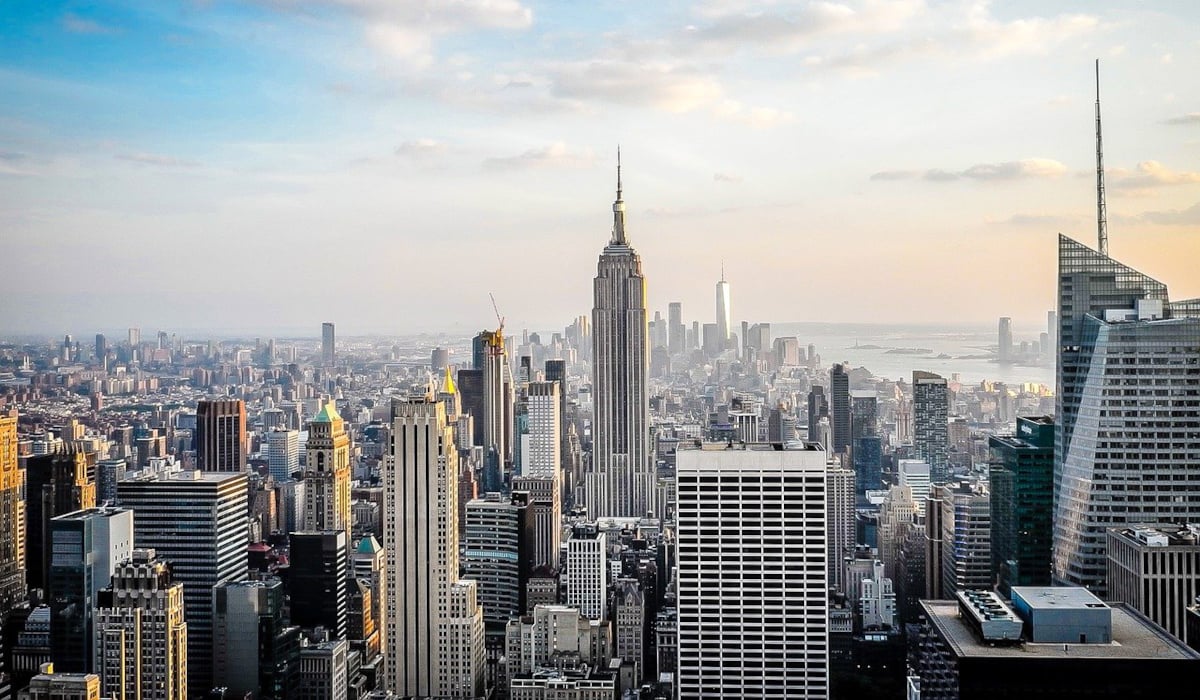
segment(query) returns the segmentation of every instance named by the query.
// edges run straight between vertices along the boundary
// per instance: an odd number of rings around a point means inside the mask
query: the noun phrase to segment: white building
[[[269,472],[276,482],[282,482],[291,478],[293,474],[299,471],[299,460],[300,452],[299,431],[283,429],[267,432],[267,455]]]
[[[681,449],[677,455],[678,516],[677,520],[678,678],[679,699],[769,697],[827,698],[829,693],[825,502],[826,452],[811,443],[796,449],[774,449],[772,445],[751,445],[733,448],[711,445],[698,449]]]
[[[606,619],[608,586],[607,557],[607,539],[604,532],[578,529],[567,543],[567,602],[569,606],[577,608],[588,619]]]
[[[863,630],[893,629],[895,625],[895,613],[896,603],[892,580],[884,575],[883,563],[877,560],[872,565],[872,574],[858,582],[860,587],[859,603]]]
[[[900,459],[897,468],[898,486],[908,486],[916,506],[916,511],[919,516],[924,516],[925,498],[929,494],[931,467],[927,461],[922,460]]]
[[[844,561],[846,557],[853,554],[856,542],[856,516],[855,471],[830,467],[826,473],[826,515],[828,548],[827,565],[830,586],[847,593],[852,583],[846,580]]]
[[[393,401],[391,445],[383,465],[385,503],[383,545],[386,555],[386,677],[386,688],[403,696],[473,697],[482,693],[484,664],[483,621],[473,581],[459,581],[458,454],[442,403],[427,397]]]
[[[583,664],[609,664],[611,649],[611,630],[607,621],[587,618],[575,607],[558,605],[536,605],[531,614],[511,619],[506,627],[505,654],[507,667],[506,672],[509,678],[553,665],[555,654],[576,657]]]

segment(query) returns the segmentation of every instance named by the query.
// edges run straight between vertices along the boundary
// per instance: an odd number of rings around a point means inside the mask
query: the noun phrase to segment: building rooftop
[[[1021,586],[1012,588],[1013,597],[1019,596],[1033,611],[1044,610],[1064,610],[1077,609],[1081,610],[1108,607],[1106,603],[1085,588],[1072,586]]]
[[[937,628],[959,658],[1002,657],[1057,659],[1078,658],[1200,660],[1200,652],[1192,650],[1128,606],[1117,603],[1107,604],[1112,610],[1112,642],[1101,644],[1024,643],[1007,646],[996,646],[980,639],[960,615],[957,601],[920,601],[931,624]],[[1060,599],[1065,606],[1084,600],[1076,595],[1067,595]],[[1085,591],[1089,599],[1099,600]],[[1026,587],[1027,591],[1037,589]]]
[[[1113,528],[1109,530],[1114,536],[1124,540],[1130,544],[1141,547],[1195,547],[1200,548],[1200,523],[1188,524],[1164,524],[1140,525],[1132,527]]]

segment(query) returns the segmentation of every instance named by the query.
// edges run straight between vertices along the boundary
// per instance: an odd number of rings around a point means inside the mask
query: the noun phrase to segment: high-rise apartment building
[[[342,530],[349,536],[352,528],[350,483],[351,477],[350,454],[350,440],[344,421],[331,401],[325,404],[309,425],[306,447],[304,529],[309,531]]]
[[[269,473],[277,483],[286,481],[293,478],[293,474],[299,471],[300,456],[299,434],[298,430],[279,429],[267,432],[267,453]]]
[[[196,425],[196,463],[199,470],[209,472],[233,472],[240,473],[246,471],[247,447],[247,421],[244,401],[237,399],[210,399],[200,401],[197,406]]]
[[[13,410],[0,415],[0,615],[4,615],[26,596],[25,507],[22,493],[24,480],[18,459],[17,412]]]
[[[578,609],[582,615],[590,619],[603,620],[607,618],[608,589],[608,567],[607,538],[605,533],[594,527],[581,526],[577,528],[567,543],[566,577],[567,581],[567,604]]]
[[[802,449],[772,449],[772,445],[752,445],[728,450],[725,445],[679,450],[677,457],[677,501],[678,699],[689,700],[701,698],[798,697],[819,699],[829,697],[825,498],[826,453],[811,442]]]
[[[731,327],[730,316],[730,287],[725,278],[723,264],[721,277],[716,286],[716,326],[718,351],[723,351],[730,338]]]
[[[994,582],[991,574],[990,523],[990,500],[985,483],[954,483],[934,487],[940,494],[942,539],[941,571],[942,579],[941,589],[944,597],[951,597],[959,591],[991,588]]]
[[[391,443],[384,460],[384,542],[387,578],[386,604],[387,688],[401,695],[472,697],[482,692],[484,663],[483,618],[477,601],[475,581],[459,581],[458,455],[442,404],[427,397],[393,401]]]
[[[51,520],[48,535],[52,553],[48,573],[47,595],[51,611],[51,657],[62,672],[83,673],[92,671],[94,635],[93,612],[97,605],[99,592],[108,585],[119,564],[132,554],[134,543],[134,512],[124,508],[93,508],[55,517]]]
[[[916,455],[929,463],[931,484],[944,484],[949,478],[948,452],[949,448],[948,421],[949,394],[946,380],[937,374],[921,371],[913,371],[913,423],[914,427],[913,444]]]
[[[831,467],[826,473],[827,566],[829,586],[843,592],[849,592],[848,587],[854,584],[846,580],[844,561],[845,557],[853,555],[856,542],[856,520],[855,475],[852,470]]]
[[[189,672],[188,676],[189,698],[212,689],[213,629],[213,587],[222,582],[244,580],[248,572],[248,490],[247,475],[239,473],[188,471],[154,475],[118,482],[119,504],[134,510],[134,545],[140,549],[153,549],[159,557],[171,563],[174,578],[183,585],[185,613],[188,631]]]
[[[830,382],[830,420],[832,432],[832,438],[831,453],[847,453],[851,445],[851,410],[850,401],[849,378],[846,366],[840,364],[834,364],[829,374]]]
[[[506,441],[512,429],[505,421],[513,409],[506,405],[507,350],[502,330],[483,331],[476,336],[476,342],[482,350],[482,363],[479,368],[482,372],[483,393],[482,415],[476,418],[477,433],[482,427],[482,443],[485,449],[485,459],[489,461],[485,466],[485,485],[492,490],[499,490],[502,483],[488,483],[490,474],[494,474],[493,478],[502,479],[506,465],[511,459],[512,446]]]
[[[1050,566],[1053,525],[1053,478],[1054,422],[1052,417],[1017,417],[1017,432],[1011,436],[990,436],[989,486],[991,502],[991,526],[992,576],[1000,593],[1007,595],[1011,586],[1047,586],[1051,584]]]
[[[173,580],[169,564],[156,558],[154,550],[134,549],[129,558],[118,566],[109,586],[100,592],[96,605],[93,669],[101,676],[101,691],[107,697],[149,700],[187,700],[187,643],[182,584]]]
[[[561,428],[562,420],[560,412],[561,404],[559,393],[560,386],[558,382],[546,381],[544,382],[530,382],[527,388],[527,401],[529,428],[527,445],[523,445],[522,468],[522,475],[552,477],[558,477],[561,472]]]
[[[324,322],[322,325],[322,352],[321,357],[323,366],[328,367],[333,367],[336,363],[335,334],[335,325],[331,322]]]
[[[586,475],[585,493],[589,515],[593,518],[615,516],[642,516],[652,507],[655,475],[649,444],[648,362],[646,287],[640,256],[630,245],[625,232],[625,207],[618,164],[617,198],[613,205],[614,221],[612,236],[599,258],[594,284],[593,337],[594,442],[592,468]]]
[[[1060,236],[1058,277],[1060,337],[1056,399],[1055,504],[1052,570],[1055,581],[1084,586],[1102,595],[1105,586],[1107,529],[1137,522],[1200,522],[1200,442],[1196,441],[1200,409],[1195,367],[1200,364],[1200,299],[1169,303],[1167,286],[1066,237]]]

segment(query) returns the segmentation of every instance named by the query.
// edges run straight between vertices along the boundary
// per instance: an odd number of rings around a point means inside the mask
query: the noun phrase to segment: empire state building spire
[[[609,245],[628,245],[625,233],[625,222],[624,220],[625,206],[623,201],[622,192],[620,149],[618,146],[617,155],[617,186],[616,199],[613,204],[614,220],[612,238]]]

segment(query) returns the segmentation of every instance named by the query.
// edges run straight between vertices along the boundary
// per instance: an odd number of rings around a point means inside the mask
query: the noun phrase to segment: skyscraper
[[[814,385],[809,392],[807,399],[807,440],[814,442],[819,441],[819,428],[821,419],[828,415],[828,405],[823,386]]]
[[[668,306],[668,349],[671,354],[676,354],[682,352],[686,349],[686,328],[683,323],[682,316],[682,306],[681,302],[670,302]]]
[[[506,464],[511,461],[511,446],[507,441],[511,428],[506,422],[512,411],[511,405],[506,407],[507,352],[501,328],[496,331],[483,331],[475,337],[483,352],[481,365],[483,389],[482,415],[476,418],[477,433],[482,427],[482,442],[485,452],[484,483],[487,490],[500,490],[503,486],[503,479]]]
[[[211,399],[198,401],[196,420],[196,465],[201,471],[216,472],[233,472],[240,473],[246,471],[247,449],[247,421],[244,401],[238,399]]]
[[[620,165],[618,161],[617,198],[613,205],[614,221],[612,236],[599,258],[594,286],[593,329],[593,386],[595,410],[593,462],[586,476],[585,494],[590,517],[641,516],[651,508],[655,474],[649,448],[649,409],[647,379],[649,356],[647,337],[646,287],[640,256],[629,244],[625,229],[625,205],[622,197]]]
[[[22,496],[23,478],[18,461],[17,412],[13,410],[0,415],[0,615],[4,615],[26,595],[25,570],[25,541],[24,504]]]
[[[1055,511],[1052,573],[1056,581],[1084,586],[1101,595],[1105,591],[1107,529],[1134,522],[1194,522],[1200,519],[1200,449],[1195,445],[1200,412],[1194,367],[1200,364],[1200,299],[1169,303],[1167,286],[1065,236],[1059,236],[1058,315],[1061,326],[1057,375],[1055,461]]]
[[[1013,350],[1012,321],[1010,317],[1000,317],[998,327],[998,359],[1000,363],[1007,363],[1013,360],[1012,352]]]
[[[299,470],[299,431],[295,430],[280,429],[267,432],[267,453],[269,473],[278,483],[291,479],[293,474]]]
[[[71,451],[59,453],[33,456],[27,459],[26,468],[25,539],[30,545],[26,551],[26,579],[30,588],[46,588],[50,556],[49,521],[58,516],[96,506],[96,483],[89,478],[88,455],[80,452]]]
[[[134,513],[126,508],[95,508],[57,516],[51,520],[48,534],[51,550],[47,592],[51,611],[51,657],[61,671],[75,673],[91,672],[93,660],[93,613],[100,590],[108,585],[119,564],[131,555],[134,543]]]
[[[349,538],[352,529],[350,479],[350,440],[344,421],[337,411],[333,401],[328,401],[309,424],[306,448],[306,464],[304,472],[305,490],[305,514],[304,529],[309,531],[344,530]]]
[[[294,626],[288,627],[285,615],[285,595],[281,581],[275,577],[259,581],[229,581],[219,584],[212,589],[213,608],[214,654],[211,662],[213,686],[227,688],[227,697],[238,698],[252,696],[260,700],[288,700],[298,694],[299,679],[296,670],[300,654],[300,628]]]
[[[1051,417],[1018,417],[1016,435],[990,437],[989,487],[991,494],[991,527],[992,575],[1000,592],[1007,596],[1012,586],[1047,586],[1051,584],[1050,566],[1053,525],[1053,475],[1054,423]]]
[[[96,605],[94,660],[93,668],[101,678],[102,693],[107,697],[140,698],[144,700],[187,700],[187,643],[182,583],[173,581],[170,566],[164,561],[157,559],[153,550],[134,549],[129,558],[118,566],[109,586],[100,592]]]
[[[830,414],[832,433],[832,453],[844,453],[848,451],[851,444],[851,415],[849,381],[849,376],[844,365],[839,363],[833,365],[830,371]]]
[[[603,620],[607,618],[608,587],[607,558],[607,543],[606,534],[594,527],[586,528],[580,527],[567,542],[567,604],[579,610],[582,615],[590,619]]]
[[[949,477],[948,460],[949,441],[948,430],[948,415],[949,399],[947,381],[942,377],[931,372],[913,371],[914,451],[918,457],[928,462],[930,466],[930,481],[935,484],[945,483]]]
[[[323,366],[328,367],[334,366],[336,362],[335,339],[335,327],[333,322],[326,322],[322,324],[322,362]]]
[[[373,535],[367,535],[360,540],[351,559],[353,577],[369,586],[371,600],[372,612],[379,633],[380,651],[386,655],[386,640],[383,631],[386,616],[387,594],[386,553]]]
[[[385,503],[383,543],[387,559],[387,688],[401,695],[472,697],[482,691],[484,660],[482,612],[477,602],[475,581],[459,581],[458,455],[442,404],[429,397],[392,402],[391,448],[386,453],[383,468]]]
[[[147,476],[118,483],[118,497],[121,505],[135,510],[134,543],[138,549],[154,549],[159,557],[171,563],[174,577],[184,586],[185,619],[188,627],[189,698],[212,689],[213,629],[213,587],[222,581],[242,581],[248,573],[248,484],[246,474],[188,471],[179,473]]]
[[[716,286],[716,323],[717,327],[718,351],[723,351],[730,337],[730,292],[729,283],[725,280],[724,267],[722,263],[721,277]]]
[[[680,449],[677,454],[678,501],[677,534],[678,664],[678,699],[782,697],[827,698],[829,693],[825,500],[826,452],[809,442],[803,449],[772,449],[772,445],[750,445],[737,450],[711,446],[700,449]]]
[[[287,590],[291,601],[291,623],[306,629],[324,627],[334,637],[345,640],[348,628],[349,592],[348,588],[347,533],[343,530],[295,532],[289,534],[289,570]]]
[[[849,587],[858,585],[846,579],[844,561],[845,557],[853,555],[856,542],[856,521],[855,474],[852,470],[831,467],[826,472],[827,569],[830,586],[844,593],[850,593]]]

